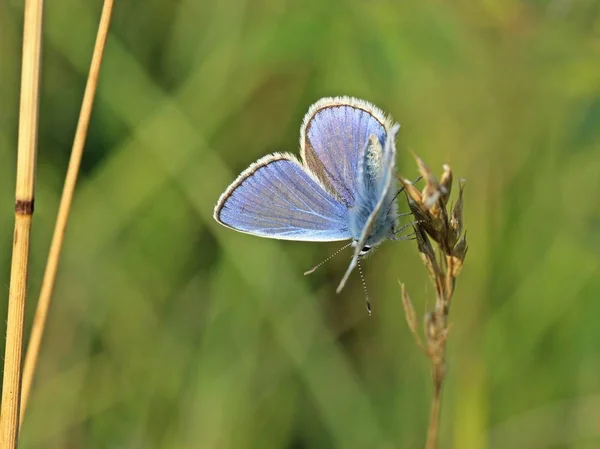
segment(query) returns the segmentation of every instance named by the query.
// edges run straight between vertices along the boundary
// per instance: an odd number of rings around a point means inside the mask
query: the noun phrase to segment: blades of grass
[[[55,227],[34,320],[24,365],[20,417],[20,425],[22,425],[26,409],[30,391],[49,308],[65,232],[84,148],[101,66],[113,7],[114,0],[105,0],[99,24],[98,31],[76,131]]]
[[[0,425],[0,447],[8,449],[17,448],[18,432],[18,418],[19,412],[23,330],[27,285],[31,224],[34,206],[35,174],[38,126],[43,4],[43,0],[28,0],[25,2],[19,128],[16,182],[15,222],[7,320],[7,327]]]

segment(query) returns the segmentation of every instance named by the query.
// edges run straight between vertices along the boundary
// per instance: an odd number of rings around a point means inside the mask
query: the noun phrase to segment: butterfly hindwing
[[[354,206],[359,185],[358,173],[360,162],[369,139],[372,135],[379,139],[382,146],[385,142],[387,132],[393,124],[380,109],[364,101],[348,97],[322,98],[310,108],[303,121],[300,140],[302,161],[328,190],[349,207]]]

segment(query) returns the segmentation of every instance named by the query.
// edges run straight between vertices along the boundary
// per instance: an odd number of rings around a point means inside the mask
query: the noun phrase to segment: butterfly
[[[337,289],[339,293],[362,256],[386,239],[395,239],[398,213],[396,204],[397,184],[394,174],[395,156],[395,139],[400,126],[378,108],[366,101],[349,97],[322,98],[311,106],[304,118],[300,132],[300,160],[290,153],[275,153],[267,155],[249,166],[221,195],[214,209],[214,219],[225,226],[238,231],[262,237],[286,240],[320,242],[351,240],[347,246],[354,246],[354,252],[349,266]]]

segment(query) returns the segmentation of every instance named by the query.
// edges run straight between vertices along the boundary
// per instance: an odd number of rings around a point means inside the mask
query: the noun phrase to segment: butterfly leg
[[[413,232],[403,235],[398,236],[398,234],[400,234],[409,228],[414,228],[414,224],[415,225],[419,223],[419,221],[413,221],[411,222],[401,226],[397,229],[394,229],[393,233],[393,237],[392,240],[413,240],[415,237],[415,233]]]

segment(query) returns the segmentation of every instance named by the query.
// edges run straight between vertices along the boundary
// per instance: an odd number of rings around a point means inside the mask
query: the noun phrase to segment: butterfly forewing
[[[300,164],[293,156],[285,154],[275,154],[263,158],[252,165],[226,190],[215,207],[214,216],[217,221],[236,230],[264,237],[288,240],[317,241],[326,241],[345,240],[350,238],[348,230],[348,209],[322,187]]]

